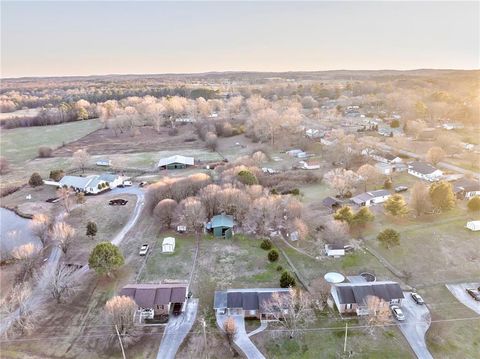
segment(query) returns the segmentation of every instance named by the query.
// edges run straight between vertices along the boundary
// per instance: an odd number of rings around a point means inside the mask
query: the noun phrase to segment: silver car
[[[141,256],[145,256],[147,253],[149,249],[149,245],[147,244],[143,244],[140,248],[139,255]]]
[[[394,304],[391,308],[393,314],[396,319],[400,321],[404,321],[405,320],[405,316],[403,312],[399,306],[395,305]]]

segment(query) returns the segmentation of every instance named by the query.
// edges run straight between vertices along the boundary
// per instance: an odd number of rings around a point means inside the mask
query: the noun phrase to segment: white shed
[[[175,248],[175,238],[171,237],[165,237],[162,243],[162,252],[165,253],[173,253]]]
[[[467,222],[466,226],[465,227],[470,230],[473,231],[480,231],[480,220],[476,220],[478,221],[473,221]]]

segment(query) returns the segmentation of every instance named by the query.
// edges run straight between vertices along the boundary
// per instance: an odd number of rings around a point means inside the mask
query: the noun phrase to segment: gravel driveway
[[[466,306],[471,309],[475,312],[480,315],[480,302],[475,300],[466,292],[466,288],[478,288],[480,285],[480,283],[472,283],[450,284],[446,284],[447,289],[462,303]]]
[[[426,305],[417,305],[411,297],[410,292],[404,292],[405,298],[402,303],[402,309],[406,317],[404,322],[399,322],[399,327],[402,333],[405,337],[418,358],[421,359],[433,359],[433,355],[429,352],[425,342],[425,335],[430,325],[431,321],[430,313]]]
[[[197,313],[199,299],[189,299],[187,302],[185,311],[180,315],[175,317],[171,315],[170,317],[162,338],[157,356],[157,359],[174,359],[179,348],[183,341],[190,331],[195,321]]]

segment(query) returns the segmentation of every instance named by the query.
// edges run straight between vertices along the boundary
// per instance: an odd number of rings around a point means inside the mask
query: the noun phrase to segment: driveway
[[[416,355],[420,359],[434,359],[430,352],[429,352],[425,342],[425,335],[430,325],[431,321],[430,313],[426,305],[417,305],[411,297],[410,292],[404,292],[405,298],[402,303],[402,309],[407,319],[402,323],[399,322],[399,327],[402,333],[405,337]]]
[[[234,319],[236,324],[237,332],[234,340],[234,344],[243,352],[248,359],[265,359],[265,357],[258,349],[253,343],[246,332],[245,325],[245,321],[243,315],[231,315]],[[228,315],[216,314],[217,326],[223,331],[225,321],[228,317]]]
[[[45,263],[39,279],[29,298],[25,302],[23,306],[23,311],[27,312],[41,306],[45,301],[50,299],[48,291],[46,289],[49,284],[50,279],[58,265],[61,257],[63,253],[58,246],[54,246],[51,251]],[[144,192],[137,187],[128,187],[111,190],[111,192],[120,194],[122,193],[135,194],[138,198],[132,215],[129,220],[123,228],[110,242],[118,246],[122,242],[126,235],[136,223],[144,206],[145,200]],[[19,317],[21,313],[19,309],[1,317],[0,326],[0,335],[3,335]],[[76,278],[78,279],[90,270],[88,264],[76,272]],[[66,214],[63,212],[56,217],[56,221],[61,221]]]
[[[174,316],[170,316],[169,321],[164,332],[157,356],[157,359],[174,359],[179,348],[183,341],[190,331],[195,321],[197,313],[199,300],[195,298],[188,300],[185,311],[180,315],[176,317]]]
[[[466,292],[466,288],[478,288],[480,285],[480,283],[472,283],[450,284],[446,284],[447,289],[462,303],[466,306],[471,309],[475,312],[480,315],[480,302],[475,300]]]

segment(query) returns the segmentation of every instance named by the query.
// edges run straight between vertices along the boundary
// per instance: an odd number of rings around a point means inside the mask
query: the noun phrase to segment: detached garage
[[[162,243],[162,252],[165,253],[173,253],[175,249],[175,238],[171,237],[165,237]]]

